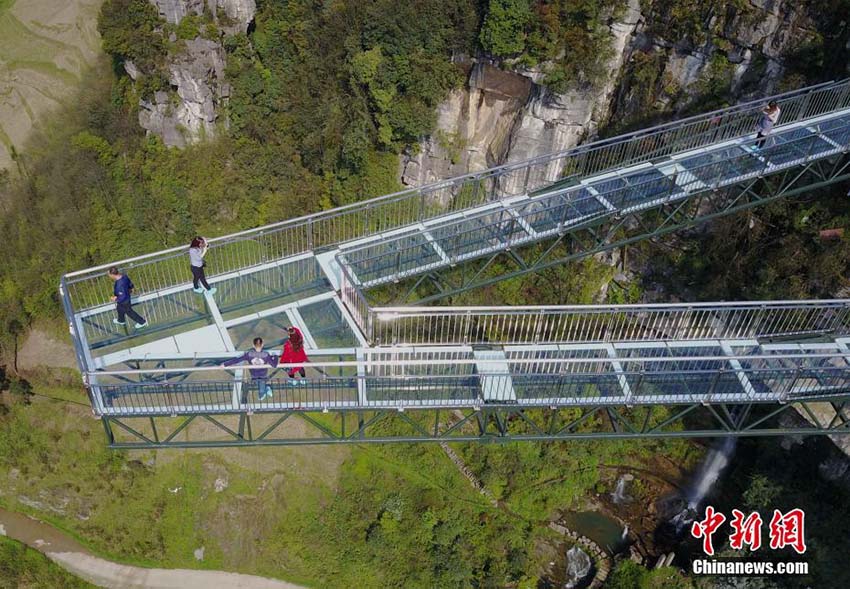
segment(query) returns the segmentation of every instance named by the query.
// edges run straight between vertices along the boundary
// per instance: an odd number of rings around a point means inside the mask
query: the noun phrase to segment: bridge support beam
[[[169,416],[102,417],[109,447],[121,449],[215,447],[275,445],[349,444],[400,442],[491,442],[716,437],[741,436],[825,435],[850,435],[850,419],[802,421],[795,413],[814,414],[817,404],[828,404],[841,416],[850,410],[850,399],[838,397],[813,400],[791,400],[786,403],[640,405],[628,407],[623,405],[528,407],[509,405],[432,410],[335,410],[324,412],[230,413],[203,415],[201,419],[180,420]]]

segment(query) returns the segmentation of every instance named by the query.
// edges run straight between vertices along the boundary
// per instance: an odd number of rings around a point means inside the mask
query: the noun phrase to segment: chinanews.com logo
[[[759,512],[746,513],[733,508],[730,523],[731,533],[728,537],[729,547],[735,551],[749,550],[749,558],[697,558],[692,561],[692,572],[696,575],[754,576],[783,575],[808,575],[808,562],[795,560],[752,559],[753,554],[762,549],[762,531],[765,523]],[[769,536],[767,547],[773,551],[791,548],[800,556],[806,553],[805,534],[805,514],[802,509],[796,508],[784,513],[775,509],[767,527]],[[701,520],[693,522],[690,531],[692,537],[702,540],[702,549],[706,556],[711,557],[715,556],[714,536],[727,521],[727,516],[716,511],[712,505],[705,508],[705,517]]]

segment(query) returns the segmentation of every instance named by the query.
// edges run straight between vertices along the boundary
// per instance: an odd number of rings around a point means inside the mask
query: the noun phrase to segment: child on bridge
[[[310,362],[304,349],[304,341],[303,336],[299,329],[293,326],[287,328],[289,339],[285,342],[281,359],[281,363],[288,364],[297,364],[303,362]],[[296,365],[288,369],[287,373],[290,379],[296,379],[296,373],[300,373],[301,379],[305,379],[306,373],[304,366]],[[303,380],[290,380],[290,384],[295,385],[303,382]]]

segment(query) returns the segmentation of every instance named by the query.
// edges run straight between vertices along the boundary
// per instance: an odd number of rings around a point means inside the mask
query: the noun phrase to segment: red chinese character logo
[[[726,516],[715,511],[713,506],[706,506],[705,519],[698,522],[693,522],[691,529],[691,535],[695,538],[703,538],[703,549],[705,553],[710,556],[714,556],[714,550],[712,542],[712,536],[715,532],[726,520]]]
[[[761,545],[761,528],[763,522],[758,512],[753,512],[744,519],[744,513],[736,509],[732,510],[733,518],[730,522],[734,532],[730,535],[730,545],[732,549],[741,550],[744,545],[749,545],[753,551],[758,550]]]
[[[783,515],[779,510],[774,510],[774,514],[769,524],[770,532],[770,549],[780,549],[790,545],[798,554],[803,554],[806,550],[804,535],[804,514],[803,510],[796,508]]]

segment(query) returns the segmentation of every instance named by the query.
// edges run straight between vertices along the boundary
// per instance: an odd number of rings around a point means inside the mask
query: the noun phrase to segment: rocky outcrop
[[[789,53],[808,39],[818,28],[803,8],[789,0],[754,0],[742,6],[694,7],[694,13],[709,15],[693,36],[680,34],[681,16],[664,13],[671,10],[669,3],[630,1],[623,15],[610,25],[612,53],[605,69],[610,73],[591,86],[575,86],[560,94],[552,91],[544,85],[547,63],[533,70],[502,71],[491,63],[473,62],[466,88],[454,91],[440,107],[436,132],[421,143],[419,151],[402,157],[400,178],[405,185],[415,186],[482,169],[571,148],[586,139],[594,137],[600,127],[611,123],[614,129],[651,120],[661,112],[678,111],[692,104],[697,97],[731,88],[732,97],[748,97],[778,91],[779,80],[787,73],[785,62]],[[525,177],[508,178],[500,188],[502,194],[523,193],[526,182],[536,186],[559,177],[562,171],[556,162]]]
[[[226,55],[221,42],[199,36],[193,39],[178,43],[179,50],[170,56],[167,66],[167,77],[172,90],[156,92],[153,97],[140,99],[139,124],[150,133],[158,135],[167,146],[182,147],[214,136],[219,125],[228,126],[223,107],[231,92],[224,74]],[[224,35],[247,31],[256,10],[255,0],[150,0],[157,8],[161,16],[170,24],[179,24],[182,19],[190,15],[206,16]],[[134,81],[143,74],[135,64],[129,61],[124,64],[125,71]]]
[[[170,83],[175,90],[171,93],[162,91],[155,93],[153,100],[140,100],[139,123],[149,132],[160,136],[166,145],[181,147],[207,137],[214,136],[222,102],[229,96],[229,87],[224,80],[225,53],[220,43],[197,37],[185,43],[185,49],[168,65]]]
[[[487,63],[479,63],[473,65],[466,88],[453,91],[439,107],[437,130],[423,142],[421,151],[416,156],[405,158],[402,180],[407,185],[419,185],[471,171],[490,167],[502,162],[507,156],[513,122],[527,103],[532,92],[533,82],[527,77],[503,71]]]
[[[575,146],[586,136],[595,132],[599,124],[605,120],[616,83],[616,77],[611,76],[594,85],[575,87],[564,93],[554,93],[542,84],[547,63],[533,70],[506,72],[488,63],[478,62],[472,66],[466,88],[454,91],[439,109],[437,131],[422,143],[419,153],[402,158],[402,182],[407,185],[420,185],[469,172],[562,150]],[[619,71],[624,59],[624,51],[640,17],[639,0],[630,0],[623,16],[610,26],[612,38],[612,56],[607,65],[608,71]],[[554,180],[560,173],[561,169],[556,164],[538,173]],[[508,193],[517,193],[519,179],[513,179],[501,188]]]
[[[655,3],[635,30],[613,106],[613,116],[623,120],[643,120],[661,111],[681,110],[703,94],[712,97],[722,88],[734,99],[774,93],[779,91],[779,82],[787,73],[787,57],[816,37],[818,28],[813,19],[816,15],[810,14],[798,3],[787,0],[752,0],[746,4],[731,6],[711,13],[700,35],[677,36],[678,29],[670,24],[675,22],[666,5]]]
[[[217,24],[233,27],[242,32],[246,32],[256,13],[256,0],[150,0],[157,8],[160,14],[168,23],[177,24],[187,15],[201,16],[207,10]],[[219,20],[219,15],[223,12],[229,22],[223,23]]]

